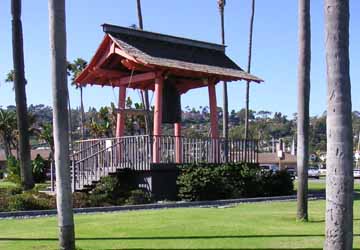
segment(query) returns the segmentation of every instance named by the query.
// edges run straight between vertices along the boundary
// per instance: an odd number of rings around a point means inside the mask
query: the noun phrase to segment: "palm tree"
[[[51,191],[53,192],[55,188],[54,179],[54,165],[55,167],[54,158],[54,151],[55,153],[54,144],[53,131],[53,127],[51,123],[48,123],[44,124],[40,124],[40,129],[36,129],[35,132],[36,135],[39,140],[45,141],[45,142],[50,148],[50,154],[48,159],[51,163],[50,170],[51,178],[50,176],[51,184]]]
[[[86,68],[87,64],[87,63],[84,59],[80,58],[77,58],[77,59],[72,62],[74,63],[68,63],[68,74],[71,75],[71,84],[75,86],[80,90],[80,107],[81,117],[80,121],[81,125],[81,136],[83,140],[85,137],[85,117],[83,101],[83,90],[82,86],[79,86],[75,84],[75,80],[78,75]]]
[[[329,250],[348,250],[352,249],[353,241],[353,148],[352,119],[351,87],[349,67],[349,0],[325,0],[324,10],[325,12],[325,35],[327,74],[327,157],[326,202],[326,219],[325,240],[324,249]]]
[[[224,147],[225,153],[225,161],[227,161],[228,155],[228,142],[227,144],[228,138],[228,100],[227,83],[225,80],[223,83],[223,135],[225,139],[225,149]],[[218,0],[218,6],[220,14],[221,22],[221,40],[223,45],[225,45],[225,35],[224,14],[224,9],[226,4],[226,0]]]
[[[151,135],[152,131],[151,121],[150,110],[150,106],[149,99],[148,90],[145,90],[141,91],[143,106],[144,104],[144,109],[146,110],[145,123],[146,130],[146,134]],[[138,21],[139,29],[142,30],[143,30],[143,21],[141,4],[141,0],[137,0],[137,9]]]
[[[14,83],[15,76],[15,72],[13,69],[9,71],[6,76],[5,81],[7,83]],[[13,85],[13,89],[14,91],[14,87]]]
[[[12,26],[12,39],[14,72],[13,77],[15,93],[17,123],[19,134],[19,153],[20,159],[21,183],[25,190],[33,188],[34,184],[32,173],[28,127],[27,103],[26,98],[26,83],[24,67],[23,38],[21,16],[21,0],[11,0]]]
[[[255,0],[252,0],[252,4],[250,22],[249,36],[248,53],[248,63],[247,72],[250,73],[251,69],[252,50],[253,28],[255,12]],[[246,86],[245,106],[245,130],[244,137],[246,141],[248,139],[249,127],[249,107],[250,83],[248,80]],[[246,143],[244,147],[247,147]]]
[[[298,104],[297,127],[297,140],[298,144],[297,163],[298,187],[297,194],[297,219],[307,221],[308,219],[308,204],[307,200],[308,188],[308,169],[309,147],[309,112],[310,90],[310,79],[311,57],[311,49],[310,4],[310,0],[299,0],[298,5],[298,22],[299,50],[298,73]]]
[[[66,50],[66,27],[65,4],[65,0],[49,0],[50,43],[51,51],[52,84],[53,106],[53,111],[54,141],[55,155],[54,155],[56,171],[56,182],[57,196],[56,194],[58,219],[60,249],[75,250],[74,218],[73,220],[72,199],[70,174],[69,147],[68,107],[67,69]]]
[[[6,158],[7,159],[12,156],[11,147],[13,140],[14,130],[16,129],[17,123],[16,116],[15,112],[2,109],[0,109],[0,140],[4,147],[5,154]]]
[[[51,123],[46,123],[44,124],[40,124],[40,129],[37,129],[35,132],[36,135],[39,140],[43,141],[48,145],[50,149],[50,153],[49,160],[53,160],[54,152],[55,152],[54,145],[53,131],[53,127]]]

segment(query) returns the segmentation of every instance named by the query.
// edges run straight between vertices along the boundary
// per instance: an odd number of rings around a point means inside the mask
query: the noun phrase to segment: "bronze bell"
[[[176,84],[176,79],[172,78],[169,78],[164,81],[163,90],[163,94],[162,111],[163,109],[162,118],[162,123],[174,124],[175,123],[181,122],[181,96],[176,87],[175,82]]]

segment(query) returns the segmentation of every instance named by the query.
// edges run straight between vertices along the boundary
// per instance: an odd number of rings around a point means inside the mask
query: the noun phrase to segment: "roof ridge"
[[[226,46],[219,44],[202,41],[186,38],[170,35],[153,32],[141,30],[108,24],[104,23],[102,25],[104,33],[114,33],[130,35],[135,36],[142,37],[150,39],[163,41],[175,43],[203,48],[219,51],[225,53]]]

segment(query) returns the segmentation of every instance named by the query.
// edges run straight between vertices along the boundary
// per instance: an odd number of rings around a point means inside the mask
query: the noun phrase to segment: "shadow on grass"
[[[283,250],[308,250],[323,250],[323,248],[169,248],[171,249],[167,248],[165,249],[172,250],[215,250],[219,249],[224,250]],[[101,249],[104,250],[148,250],[163,250],[166,248],[126,248],[116,249],[110,248],[112,249]],[[353,248],[353,250],[360,250],[360,248]]]
[[[294,238],[317,237],[324,237],[324,234],[282,234],[278,235],[223,235],[201,236],[159,236],[137,237],[77,237],[76,240],[79,241],[112,241],[117,240],[121,241],[144,240],[191,240],[214,239],[235,239],[258,238]],[[39,238],[33,237],[35,238],[17,237],[0,237],[0,241],[57,241],[59,238]],[[354,234],[354,237],[359,237],[360,234]]]

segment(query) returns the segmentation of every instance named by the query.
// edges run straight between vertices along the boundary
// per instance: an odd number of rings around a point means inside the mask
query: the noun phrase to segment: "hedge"
[[[180,174],[177,181],[179,191],[178,195],[180,199],[194,201],[224,199],[254,197],[275,196],[288,195],[294,193],[293,183],[290,176],[286,171],[272,172],[263,171],[257,164],[247,163],[240,163],[236,164],[202,164],[186,165],[180,166]]]

